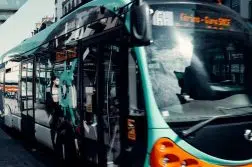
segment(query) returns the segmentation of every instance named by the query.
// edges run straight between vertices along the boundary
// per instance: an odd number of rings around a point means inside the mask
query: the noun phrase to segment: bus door
[[[103,102],[100,103],[101,107],[100,111],[103,123],[104,123],[103,128],[104,140],[106,155],[107,166],[113,167],[122,166],[122,151],[123,141],[125,138],[125,123],[124,125],[125,120],[128,110],[127,104],[128,104],[128,59],[128,51],[125,43],[121,45],[112,43],[101,46],[101,50],[102,52],[101,63],[100,65],[102,70],[100,75],[103,75],[101,83],[98,88],[102,90],[103,96]]]
[[[30,60],[26,60],[21,63],[21,76],[20,80],[21,94],[20,102],[21,114],[21,130],[26,138],[27,139],[31,140],[34,139],[35,133],[35,121],[34,102],[34,68],[33,63],[34,65],[34,59],[28,59]]]
[[[103,96],[99,96],[100,94],[100,88],[97,92],[98,83],[100,83],[101,77],[98,71],[101,71],[98,64],[100,64],[99,45],[90,45],[88,46],[81,46],[81,53],[82,57],[80,59],[79,78],[80,76],[79,82],[80,88],[79,95],[80,103],[79,107],[81,111],[80,116],[82,116],[83,124],[83,132],[82,136],[84,136],[82,144],[83,159],[85,159],[85,163],[90,166],[94,166],[98,165],[99,161],[104,160],[104,154],[105,156],[104,149],[103,132],[101,129],[102,125],[99,118],[100,118],[99,112],[96,111],[101,109],[99,107],[102,100],[97,98],[100,97],[103,99]],[[99,135],[102,134],[102,136]]]
[[[80,97],[80,104],[82,104],[82,110],[84,114],[83,118],[84,140],[84,148],[85,158],[86,158],[96,164],[104,166],[109,166],[114,167],[119,166],[121,156],[122,136],[123,132],[122,127],[123,118],[127,110],[127,106],[122,109],[123,104],[127,104],[127,76],[125,72],[127,72],[127,50],[123,50],[118,44],[109,44],[108,42],[82,47],[82,62],[80,65]]]

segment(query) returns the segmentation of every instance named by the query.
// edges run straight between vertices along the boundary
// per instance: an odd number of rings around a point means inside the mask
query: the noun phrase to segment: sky
[[[3,9],[9,9],[13,8],[14,9],[18,8],[22,5],[25,4],[23,3],[27,1],[25,0],[0,0],[0,8]]]
[[[13,15],[3,24],[0,27],[0,56],[9,50],[22,42],[23,40],[32,36],[32,33],[35,28],[35,23],[41,22],[41,19],[46,16],[54,16],[54,9],[55,7],[54,0],[27,0],[27,2]]]

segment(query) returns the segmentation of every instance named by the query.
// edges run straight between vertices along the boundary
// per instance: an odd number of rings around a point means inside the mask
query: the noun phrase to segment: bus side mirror
[[[152,39],[152,31],[150,15],[150,9],[147,3],[141,3],[141,4],[135,5],[132,6],[130,14],[131,20],[131,26],[130,28],[131,32],[131,36],[132,40],[131,41],[134,46],[145,46],[150,44]]]

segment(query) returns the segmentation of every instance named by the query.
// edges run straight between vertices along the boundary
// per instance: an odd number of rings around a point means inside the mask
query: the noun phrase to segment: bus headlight
[[[167,138],[160,138],[155,144],[152,150],[150,157],[150,163],[151,167],[221,167],[216,165],[211,164],[211,165],[203,161],[196,158],[185,151],[179,147],[172,141]]]

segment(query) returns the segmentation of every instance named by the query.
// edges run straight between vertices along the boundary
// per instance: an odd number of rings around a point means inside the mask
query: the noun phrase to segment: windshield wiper
[[[230,108],[226,107],[218,107],[219,110],[231,110],[235,109],[248,108],[252,108],[252,103],[251,105],[247,105],[235,107]]]
[[[184,130],[182,131],[182,135],[183,137],[187,137],[192,134],[198,131],[203,128],[210,123],[216,120],[220,119],[233,117],[238,116],[242,116],[251,115],[252,111],[251,112],[247,112],[242,114],[229,114],[216,116],[208,119],[199,123],[198,123],[195,125],[186,130]],[[239,107],[235,107],[233,108],[226,108],[227,110],[231,109],[235,109]],[[252,105],[250,106],[246,106],[248,107],[252,107]],[[245,108],[245,106],[241,107],[244,108]],[[239,108],[241,108],[240,106]]]

